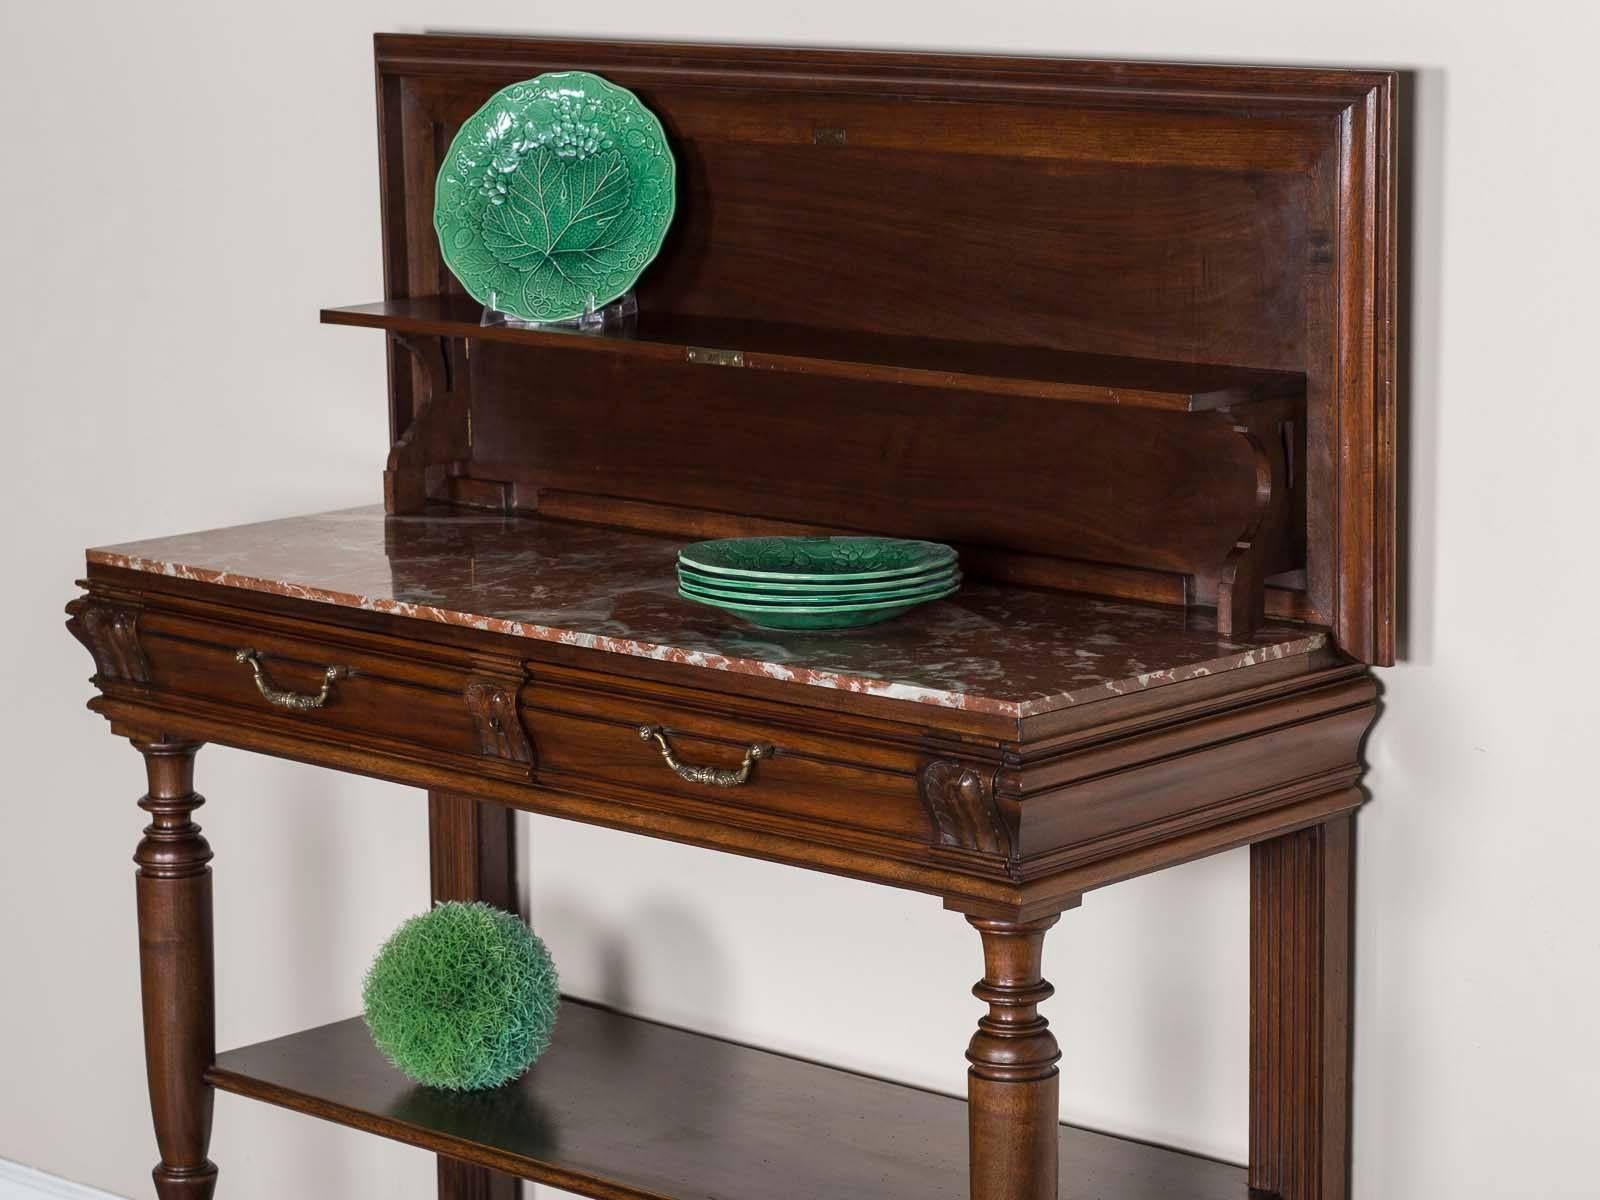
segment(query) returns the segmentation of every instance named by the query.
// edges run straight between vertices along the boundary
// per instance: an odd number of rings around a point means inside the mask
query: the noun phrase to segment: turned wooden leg
[[[972,990],[989,1007],[969,1045],[970,1200],[1056,1200],[1058,1183],[1059,1092],[1058,1075],[1059,1046],[1036,1007],[1053,993],[1053,987],[1041,977],[1044,935],[1060,918],[1053,915],[1039,920],[1015,922],[972,916],[967,918],[982,936],[986,969],[984,977]]]
[[[1353,889],[1353,816],[1347,816],[1251,847],[1251,941],[1250,1186],[1285,1200],[1345,1200],[1348,1194],[1351,967],[1351,924]]]
[[[213,1091],[203,1078],[215,1054],[211,849],[191,815],[204,799],[193,791],[193,763],[198,743],[134,739],[134,745],[145,758],[149,792],[138,803],[152,818],[135,853],[143,1018],[149,1094],[161,1160],[152,1173],[160,1200],[207,1198],[214,1193],[218,1169],[207,1157],[212,1124]]]
[[[434,790],[429,795],[430,888],[434,902],[450,900],[481,901],[515,912],[518,903],[513,810],[493,803]],[[440,1200],[517,1200],[522,1191],[520,1179],[443,1156],[437,1157],[437,1194]]]

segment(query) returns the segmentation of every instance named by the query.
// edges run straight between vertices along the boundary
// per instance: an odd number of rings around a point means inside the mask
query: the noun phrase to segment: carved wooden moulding
[[[532,767],[536,760],[532,743],[520,720],[516,690],[491,681],[473,680],[465,689],[465,702],[476,723],[482,755]]]
[[[67,604],[67,628],[89,651],[94,658],[97,678],[142,684],[150,682],[149,665],[139,641],[137,626],[139,611],[138,607],[119,605],[88,597],[80,597]]]
[[[420,390],[415,413],[404,431],[394,440],[384,473],[385,504],[388,511],[395,513],[420,513],[428,500],[448,498],[448,475],[469,453],[468,389],[461,385],[465,371],[465,344],[460,340],[394,335],[393,342],[408,353],[424,386]]]
[[[995,799],[989,778],[980,770],[954,760],[937,760],[926,765],[919,774],[920,793],[933,825],[934,844],[1008,857],[1012,844],[1011,834]]]

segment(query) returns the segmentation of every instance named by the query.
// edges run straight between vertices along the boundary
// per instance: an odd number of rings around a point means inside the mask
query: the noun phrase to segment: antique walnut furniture
[[[68,624],[94,655],[95,710],[145,758],[149,824],[135,854],[147,1058],[163,1200],[214,1193],[208,1146],[215,1089],[286,1107],[437,1152],[441,1197],[506,1197],[528,1178],[605,1200],[854,1198],[1012,1200],[1335,1200],[1347,1193],[1352,834],[1378,666],[1393,659],[1395,77],[1369,72],[382,34],[375,40],[386,299],[322,312],[325,323],[385,330],[392,439],[383,506],[92,551]],[[569,1002],[550,1054],[518,1085],[465,1098],[410,1087],[377,1056],[356,1019],[221,1054],[214,1050],[210,849],[194,819],[193,758],[208,740],[427,789],[434,895],[515,903],[510,815],[538,812],[929,893],[971,925],[984,962],[966,1103]],[[1043,1014],[1042,947],[1051,927],[1091,889],[1244,844],[1251,846],[1250,1164],[1244,1169],[1058,1125],[1058,1043]],[[679,163],[679,216],[662,255],[640,283],[638,328],[598,335],[487,326],[441,265],[429,217],[438,158],[459,122],[504,84],[563,67],[595,71],[635,91],[663,119]],[[961,548],[968,587],[901,620],[845,635],[763,633],[675,598],[671,561],[683,540],[747,532],[863,531],[945,539]]]

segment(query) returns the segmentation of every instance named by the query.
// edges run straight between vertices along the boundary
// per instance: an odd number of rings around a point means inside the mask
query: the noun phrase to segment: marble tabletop
[[[536,640],[1013,718],[1020,718],[1313,651],[1327,642],[1324,630],[1285,623],[1266,625],[1245,642],[1219,638],[1210,614],[1037,589],[969,583],[956,595],[889,622],[848,632],[796,633],[759,630],[726,613],[684,601],[677,596],[673,565],[681,540],[532,517],[448,514],[392,517],[371,506],[89,550],[90,563],[479,629]]]

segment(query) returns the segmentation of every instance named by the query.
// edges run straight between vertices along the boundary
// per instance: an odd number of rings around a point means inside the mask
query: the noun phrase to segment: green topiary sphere
[[[396,1068],[418,1083],[455,1090],[494,1088],[520,1076],[548,1047],[559,1003],[557,973],[546,947],[518,917],[483,903],[445,902],[401,925],[382,947],[366,975],[363,991],[365,1020],[376,1045]]]

